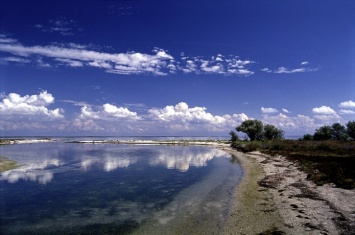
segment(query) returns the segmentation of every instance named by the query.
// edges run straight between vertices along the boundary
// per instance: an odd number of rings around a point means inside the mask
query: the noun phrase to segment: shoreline
[[[227,142],[228,141],[212,140],[168,140],[164,141],[160,140],[86,140],[82,141],[78,141],[68,142],[69,143],[92,144],[118,144],[139,145],[178,145],[201,146],[222,147],[220,146],[226,147],[231,145],[225,142]]]
[[[234,205],[225,229],[225,234],[335,234],[354,234],[355,228],[355,190],[348,190],[335,187],[331,185],[316,186],[313,182],[307,180],[307,174],[301,171],[296,163],[292,162],[281,156],[271,156],[255,152],[244,154],[230,148],[225,150],[239,159],[245,172],[245,174],[240,185],[236,188]]]
[[[234,201],[231,209],[230,214],[225,226],[224,233],[229,235],[234,234],[272,234],[272,232],[283,231],[287,230],[283,224],[283,221],[275,207],[272,196],[269,192],[260,188],[257,182],[264,177],[265,174],[261,166],[257,164],[247,155],[229,147],[221,149],[230,154],[238,159],[244,171],[243,177],[240,183],[235,190],[234,197]],[[278,235],[283,233],[274,233]]]
[[[0,141],[0,145],[5,145],[22,144],[26,144],[39,143],[54,142],[54,140],[49,139],[45,138],[43,139],[3,139]]]

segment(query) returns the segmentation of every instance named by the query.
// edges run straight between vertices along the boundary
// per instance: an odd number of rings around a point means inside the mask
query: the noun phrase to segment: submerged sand
[[[233,166],[227,161],[218,161],[205,178],[201,181],[188,187],[180,192],[171,203],[166,206],[163,210],[157,212],[133,233],[138,235],[145,234],[145,235],[156,234],[162,235],[169,234],[199,234],[203,235],[208,234],[222,234],[228,217],[230,209],[234,199],[233,195],[237,184],[242,177],[242,171],[240,166]]]
[[[5,157],[0,156],[0,173],[6,171],[14,169],[18,167],[17,162],[9,159]]]

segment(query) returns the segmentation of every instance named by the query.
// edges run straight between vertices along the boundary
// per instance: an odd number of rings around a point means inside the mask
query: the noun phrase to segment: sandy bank
[[[272,194],[267,190],[260,187],[257,182],[262,179],[265,175],[263,168],[247,155],[228,148],[225,151],[237,157],[242,165],[244,171],[244,175],[241,183],[237,188],[235,194],[234,204],[225,228],[225,234],[259,234],[263,232],[278,230],[286,231],[282,218],[276,209]]]
[[[236,191],[236,195],[233,208],[225,229],[225,234],[355,234],[355,190],[346,190],[333,187],[331,185],[317,186],[306,179],[306,174],[300,171],[296,164],[288,160],[282,156],[273,156],[273,157],[256,152],[248,154],[244,154],[228,149],[224,150],[238,157],[245,171],[245,176]]]
[[[53,142],[53,140],[45,138],[46,139],[2,139],[4,140],[0,141],[0,145],[18,144],[27,144],[38,143]]]

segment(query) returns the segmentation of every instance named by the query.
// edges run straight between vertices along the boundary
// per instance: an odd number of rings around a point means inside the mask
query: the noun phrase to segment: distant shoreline
[[[193,145],[214,146],[228,146],[231,144],[227,142],[229,141],[211,140],[87,140],[83,141],[78,141],[68,142],[71,143],[92,144],[123,144],[142,145]]]
[[[230,144],[228,140],[201,140],[197,139],[193,140],[192,139],[170,140],[118,140],[120,139],[114,140],[99,140],[101,139],[93,140],[67,140],[59,141],[55,139],[46,138],[40,139],[6,139],[0,140],[0,144],[6,145],[7,144],[30,144],[35,143],[58,142],[72,143],[87,144],[122,144],[145,145],[193,145],[216,146],[229,146]]]

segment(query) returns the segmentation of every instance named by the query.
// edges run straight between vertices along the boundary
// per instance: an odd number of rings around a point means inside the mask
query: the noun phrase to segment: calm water
[[[187,229],[207,219],[212,230],[217,231],[222,228],[229,209],[234,189],[241,177],[242,171],[239,165],[232,161],[231,156],[218,149],[205,147],[117,145],[103,144],[77,144],[56,142],[52,143],[20,144],[16,145],[0,146],[0,156],[6,156],[19,162],[23,167],[0,174],[0,234],[126,234],[132,232],[146,234],[181,228],[182,224]]]

